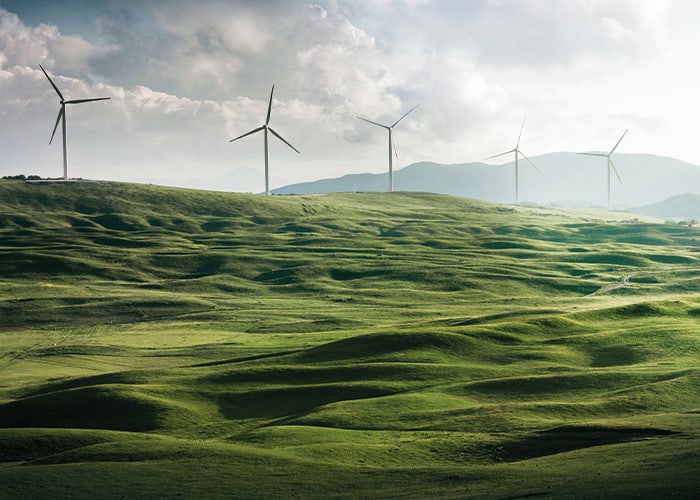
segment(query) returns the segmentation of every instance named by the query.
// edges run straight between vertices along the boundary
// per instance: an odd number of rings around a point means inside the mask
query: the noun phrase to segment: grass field
[[[0,181],[0,497],[5,498],[289,498],[530,498],[694,498],[700,494],[700,235],[695,228],[644,221],[620,213],[559,211],[497,205],[437,195],[406,193],[281,197],[205,192],[140,185],[74,183],[37,185]]]

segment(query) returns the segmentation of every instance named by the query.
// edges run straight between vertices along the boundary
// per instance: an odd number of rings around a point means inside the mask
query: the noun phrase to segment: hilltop
[[[116,183],[31,184],[2,180],[0,200],[0,497],[92,498],[97,490],[102,497],[263,497],[362,498],[395,497],[495,498],[544,495],[566,499],[574,490],[582,496],[693,497],[697,493],[699,352],[698,229],[644,221],[634,214],[508,206],[443,195],[402,192],[269,197]]]

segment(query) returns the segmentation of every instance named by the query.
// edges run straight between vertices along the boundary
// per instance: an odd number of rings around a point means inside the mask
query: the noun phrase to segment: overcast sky
[[[514,146],[523,117],[528,116],[520,147],[529,156],[558,151],[608,150],[628,127],[629,131],[618,151],[660,154],[700,164],[696,135],[700,82],[700,3],[691,0],[297,0],[160,0],[0,0],[0,176],[19,173],[62,176],[60,129],[52,146],[47,145],[59,108],[57,96],[38,67],[42,64],[68,99],[111,96],[111,100],[70,106],[67,111],[69,176],[118,180],[216,178],[234,171],[241,191],[263,191],[263,135],[257,134],[229,144],[228,140],[264,123],[271,86],[276,84],[270,125],[303,154],[299,155],[271,136],[270,163],[272,186],[360,172],[385,173],[387,166],[387,132],[355,118],[359,116],[390,124],[415,104],[421,105],[395,128],[399,167],[422,160],[449,163],[478,161]]]

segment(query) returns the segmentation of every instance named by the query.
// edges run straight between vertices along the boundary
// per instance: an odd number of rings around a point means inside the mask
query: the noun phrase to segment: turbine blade
[[[609,160],[613,170],[615,173],[621,185],[623,185],[623,183],[619,174],[612,160],[612,158],[609,159]]]
[[[607,157],[610,155],[601,153],[584,152],[580,152],[575,154],[582,155],[592,156],[601,157]]]
[[[56,92],[61,100],[63,102],[64,98],[57,86],[56,86],[42,66],[40,64],[40,67],[42,71],[45,75]]]
[[[617,148],[629,129],[627,129],[622,135],[618,141],[615,145],[610,152],[611,155]]]
[[[265,127],[266,126],[262,126],[257,128],[239,136],[235,138],[230,140],[229,142],[232,142],[242,138],[260,131],[264,129]]]
[[[273,83],[270,96],[267,114],[265,125],[268,125],[270,121],[271,113],[271,108],[273,95],[274,89],[274,85]]]
[[[98,101],[107,100],[111,99],[111,97],[103,97],[105,98],[100,98],[82,99],[65,101],[66,104],[76,104],[90,102]]]
[[[357,116],[357,118],[364,121],[375,125],[386,129],[390,129],[390,127],[373,121]]]
[[[403,115],[390,126],[390,128],[393,128],[394,127],[410,113],[414,110],[420,105],[418,104],[417,104]]]
[[[518,153],[532,165],[540,174],[542,173],[536,165],[525,155],[522,151],[518,150]]]
[[[396,137],[392,136],[392,144],[397,165],[398,167],[398,156],[396,144],[395,138]]]
[[[53,139],[58,126],[61,119],[62,119],[64,112],[65,109],[63,105],[62,105],[58,114],[56,122],[53,130],[51,136],[50,140],[49,145],[51,145]]]
[[[516,149],[514,149],[501,153],[485,158],[485,160],[487,160],[495,158],[506,155],[512,153],[516,151]]]
[[[298,153],[301,154],[300,151],[299,151],[287,141],[271,128],[269,127],[268,126],[268,130],[279,139],[289,146],[292,149]]]
[[[515,149],[518,149],[522,134],[526,117],[524,117],[519,134]]]

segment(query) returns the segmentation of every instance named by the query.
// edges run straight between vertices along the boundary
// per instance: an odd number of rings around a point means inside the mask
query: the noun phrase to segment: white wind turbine
[[[502,153],[497,154],[486,158],[486,160],[496,158],[507,154],[514,153],[515,161],[515,204],[518,205],[519,203],[519,156],[521,156],[529,162],[537,171],[541,173],[534,163],[519,149],[519,145],[522,133],[524,127],[525,119],[523,120],[518,138],[515,148]]]
[[[389,191],[394,192],[393,172],[392,149],[395,154],[396,150],[393,142],[392,133],[394,127],[410,113],[420,105],[417,104],[403,115],[391,125],[386,125],[382,124],[357,116],[357,118],[364,121],[386,129],[388,131],[389,139],[388,145],[389,151]]]
[[[584,155],[602,157],[607,158],[607,189],[608,209],[611,210],[611,169],[614,171],[621,185],[622,185],[622,181],[620,176],[613,162],[611,157],[617,148],[628,131],[628,128],[622,135],[615,145],[610,151],[609,153],[595,153],[591,152],[579,153],[577,154]]]
[[[40,66],[41,69],[58,95],[60,100],[60,109],[58,115],[51,137],[49,144],[51,144],[60,120],[62,123],[63,147],[63,176],[64,180],[68,180],[67,167],[67,158],[66,135],[66,113],[65,108],[67,104],[76,104],[110,99],[110,97],[84,99],[70,100],[65,100],[62,94],[58,88],[41,65]]]
[[[265,165],[265,189],[266,195],[270,195],[269,184],[269,172],[268,149],[268,131],[270,132],[293,150],[300,154],[298,150],[272,129],[269,125],[271,113],[271,108],[274,89],[274,84],[271,91],[265,124],[242,135],[230,140],[229,142],[233,142],[237,140],[260,131],[264,131],[264,143]]]

